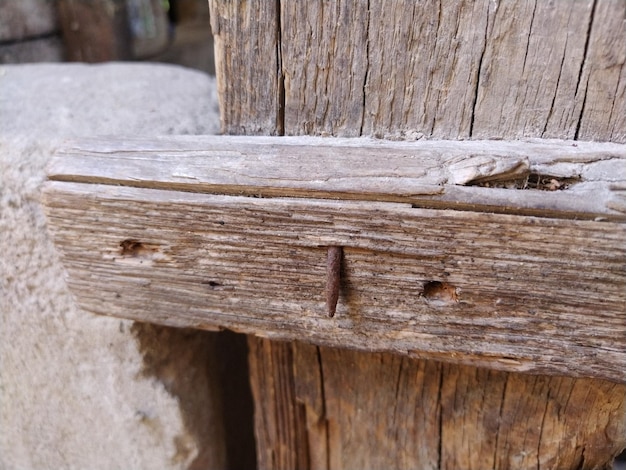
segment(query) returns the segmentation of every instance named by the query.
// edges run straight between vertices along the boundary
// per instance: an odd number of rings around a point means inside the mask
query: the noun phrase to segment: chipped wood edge
[[[562,218],[626,221],[626,196],[621,188],[626,185],[626,145],[620,144],[549,140],[507,141],[433,141],[401,142],[383,141],[366,138],[348,139],[330,139],[310,137],[249,137],[203,136],[199,137],[165,137],[153,139],[93,139],[68,142],[59,150],[49,166],[48,175],[50,180],[107,184],[219,194],[271,197],[290,197],[405,202],[421,207],[492,212]],[[553,191],[507,189],[506,181],[518,182],[537,173],[557,182]],[[574,181],[563,190],[559,190],[559,178]]]

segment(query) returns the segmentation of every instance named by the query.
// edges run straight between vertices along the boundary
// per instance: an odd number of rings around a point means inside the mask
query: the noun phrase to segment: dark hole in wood
[[[127,239],[122,241],[119,245],[121,249],[120,252],[122,256],[134,257],[153,258],[154,254],[158,253],[160,250],[159,246],[154,244],[140,242],[139,240],[135,239]]]
[[[479,180],[469,182],[466,186],[474,186],[496,188],[525,190],[526,189],[532,189],[546,191],[559,191],[567,189],[582,181],[580,177],[561,177],[536,173],[530,173],[521,177],[508,179]]]
[[[423,286],[422,296],[430,301],[436,301],[448,303],[457,302],[458,298],[456,287],[448,283],[439,281],[429,281]]]
[[[121,254],[125,256],[137,256],[138,252],[142,250],[143,244],[139,241],[135,239],[125,239],[120,244],[121,250]]]

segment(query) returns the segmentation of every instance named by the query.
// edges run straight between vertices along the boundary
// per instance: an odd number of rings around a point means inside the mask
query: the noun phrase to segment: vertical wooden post
[[[257,2],[210,2],[211,12],[211,26],[214,37],[216,69],[222,131],[227,134],[254,135],[281,135],[283,131],[282,103],[283,87],[280,58],[280,30],[277,3],[269,1]]]
[[[625,3],[620,0],[600,0],[592,2],[505,2],[450,0],[439,2],[337,0],[330,2],[240,4],[222,0],[210,0],[223,128],[226,133],[258,134],[308,134],[342,136],[370,135],[395,138],[504,138],[537,137],[626,142],[626,50]],[[370,354],[298,344],[288,344],[250,337],[250,369],[256,407],[256,433],[259,468],[433,468],[604,468],[626,444],[626,386],[600,380],[524,375],[406,358],[384,353]]]

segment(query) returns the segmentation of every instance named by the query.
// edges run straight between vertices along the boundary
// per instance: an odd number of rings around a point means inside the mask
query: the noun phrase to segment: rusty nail
[[[326,296],[326,303],[328,316],[332,318],[335,314],[339,295],[341,280],[341,271],[342,247],[338,246],[328,246],[326,271],[327,273]]]

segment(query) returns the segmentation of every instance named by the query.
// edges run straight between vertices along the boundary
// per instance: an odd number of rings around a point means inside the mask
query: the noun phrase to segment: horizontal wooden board
[[[419,207],[478,211],[577,219],[626,220],[626,145],[620,144],[550,140],[506,141],[436,141],[392,142],[365,138],[339,139],[300,137],[258,137],[191,136],[181,137],[83,140],[66,144],[53,160],[48,175],[52,180],[108,184],[220,194],[272,197],[292,197],[405,202]],[[545,181],[543,189],[508,189],[531,186],[526,181],[539,176]]]
[[[55,160],[51,174],[54,178],[83,181],[99,177],[118,186],[55,180],[47,183],[44,190],[49,225],[68,273],[68,282],[81,307],[91,312],[163,324],[199,328],[221,327],[278,339],[295,339],[326,345],[372,351],[385,351],[504,370],[598,377],[626,383],[626,224],[613,221],[574,220],[504,214],[418,208],[411,202],[336,200],[285,197],[261,198],[169,190],[157,183],[168,168],[172,178],[195,179],[220,172],[189,165],[196,157],[187,154],[195,140],[176,140],[180,145],[181,176],[174,176],[174,163],[153,150],[142,152],[132,144],[124,152],[116,142],[107,153],[101,146],[84,160],[97,162],[97,174],[87,174],[88,164],[69,174],[85,152],[84,146]],[[327,246],[343,246],[342,282],[336,316],[328,318],[325,302]],[[171,142],[156,141],[152,147],[166,146],[173,161],[177,154]],[[154,173],[141,174],[133,167],[154,168]],[[209,151],[198,148],[196,156],[206,158]],[[437,286],[451,289],[452,295],[443,295]],[[387,167],[387,172],[405,173],[399,168]],[[251,171],[234,171],[253,179]]]

